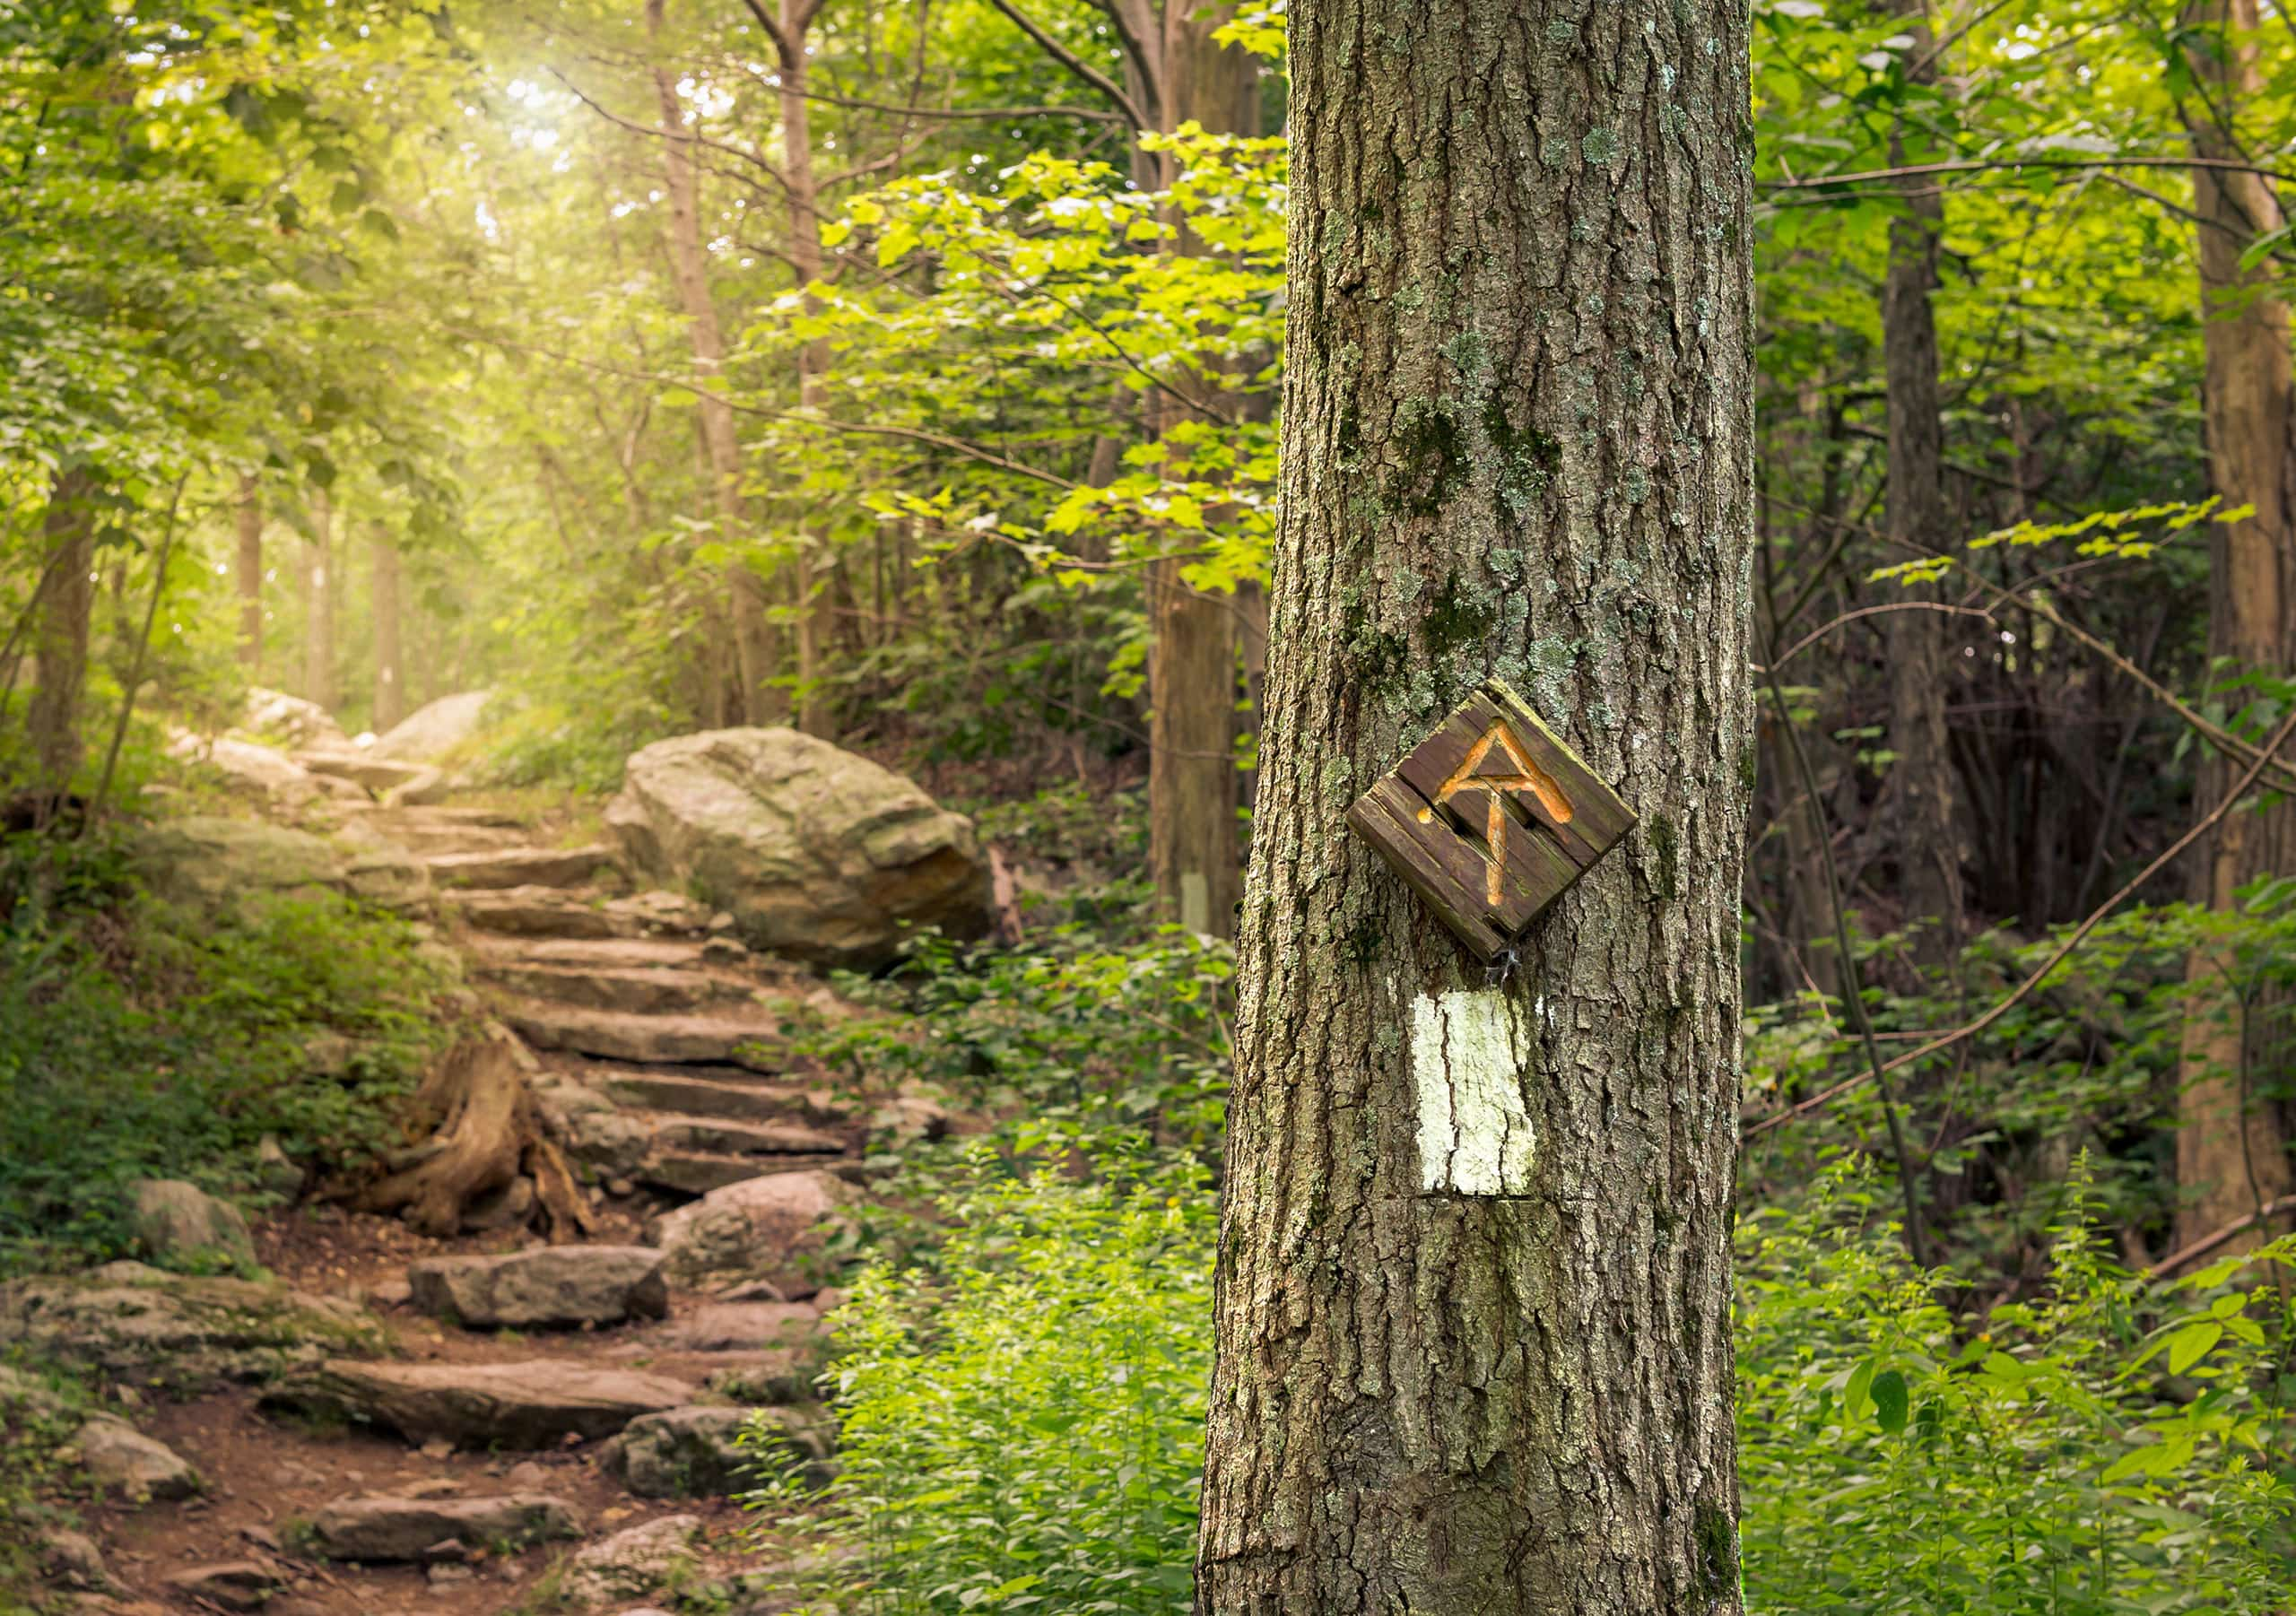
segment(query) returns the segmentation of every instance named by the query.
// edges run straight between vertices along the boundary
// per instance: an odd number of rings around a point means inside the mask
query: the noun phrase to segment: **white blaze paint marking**
[[[1419,995],[1413,1002],[1411,1053],[1423,1191],[1485,1195],[1519,1195],[1529,1189],[1535,1139],[1523,1096],[1523,1056],[1530,1043],[1520,1009],[1500,988]]]

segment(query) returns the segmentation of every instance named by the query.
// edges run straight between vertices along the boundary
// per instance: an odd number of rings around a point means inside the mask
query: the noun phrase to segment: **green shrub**
[[[445,1033],[434,1000],[447,982],[404,922],[331,894],[247,901],[216,915],[176,910],[133,890],[118,856],[107,847],[22,837],[0,844],[0,1271],[108,1259],[127,1250],[124,1185],[140,1177],[183,1177],[230,1195],[252,1184],[257,1146],[269,1134],[296,1160],[343,1164],[390,1143],[394,1110]]]
[[[906,1616],[966,1611],[1183,1612],[1187,1610],[1209,1363],[1214,1205],[1195,1185],[1081,1183],[1048,1172],[1021,1181],[979,1182],[943,1206],[954,1229],[937,1273],[870,1266],[834,1321],[846,1351],[833,1370],[832,1398],[842,1422],[839,1477],[798,1524],[860,1554],[835,1569],[831,1593],[841,1612]]]
[[[1170,926],[1133,948],[1104,947],[1080,928],[1065,926],[1026,951],[962,946],[930,931],[909,939],[899,969],[888,978],[840,977],[841,991],[883,1013],[839,1024],[804,1045],[805,1050],[858,1084],[921,1082],[987,1113],[1023,1112],[1036,1124],[1142,1130],[1164,1142],[1208,1151],[1218,1144],[1229,1077],[1233,958],[1227,946]]]
[[[2080,1200],[2058,1225],[2048,1296],[1957,1322],[1935,1278],[1914,1271],[1871,1207],[1889,1192],[1857,1167],[1842,1167],[1792,1216],[1757,1212],[1742,1226],[1739,1390],[1744,1556],[1751,1609],[1865,1615],[2048,1612],[2050,1616],[2281,1611],[2296,1567],[2296,1497],[2273,1471],[2290,1458],[2278,1351],[2290,1321],[2267,1271],[2296,1258],[2296,1239],[2172,1283],[2142,1283],[2107,1264]]]

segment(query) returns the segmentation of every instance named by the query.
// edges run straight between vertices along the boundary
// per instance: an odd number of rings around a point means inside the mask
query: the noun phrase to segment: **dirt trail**
[[[534,1053],[537,1085],[566,1083],[613,1102],[576,1117],[567,1153],[581,1164],[592,1246],[645,1246],[653,1218],[706,1192],[761,1177],[831,1170],[856,1178],[865,1127],[780,1051],[783,1018],[824,992],[818,981],[746,952],[712,917],[674,893],[618,893],[604,849],[541,847],[510,817],[481,808],[448,806],[358,811],[355,821],[427,861],[439,886],[440,935],[460,951],[489,1010]],[[239,1577],[275,1585],[263,1608],[275,1616],[485,1616],[514,1609],[624,1610],[668,1602],[662,1593],[568,1597],[552,1563],[623,1529],[671,1516],[698,1516],[700,1564],[684,1581],[758,1568],[778,1558],[770,1542],[736,1541],[757,1522],[705,1483],[691,1497],[640,1498],[607,1470],[608,1434],[628,1411],[584,1421],[588,1429],[421,1441],[382,1425],[261,1406],[256,1389],[232,1389],[181,1402],[147,1397],[135,1422],[197,1469],[204,1491],[186,1502],[105,1503],[88,1513],[121,1604],[186,1609],[251,1608],[223,1577],[188,1590],[170,1581],[198,1568],[244,1561]],[[818,1305],[803,1279],[726,1293],[671,1283],[665,1316],[556,1328],[479,1329],[420,1313],[408,1297],[409,1264],[436,1256],[510,1254],[544,1245],[527,1228],[429,1238],[396,1219],[307,1204],[265,1220],[256,1229],[262,1263],[292,1287],[366,1305],[387,1327],[393,1362],[433,1368],[518,1365],[511,1378],[540,1387],[578,1369],[673,1382],[671,1401],[726,1406],[712,1377],[746,1375],[751,1395],[800,1396],[822,1351]],[[310,1548],[308,1524],[341,1500],[375,1496],[470,1500],[540,1493],[571,1508],[581,1537],[517,1551],[496,1541],[427,1545],[423,1560],[375,1564],[325,1556]],[[818,1412],[794,1403],[788,1419],[806,1431],[820,1430]]]

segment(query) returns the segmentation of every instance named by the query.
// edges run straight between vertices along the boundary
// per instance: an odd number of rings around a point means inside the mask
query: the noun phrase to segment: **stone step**
[[[701,1069],[690,1073],[634,1067],[587,1068],[578,1074],[624,1107],[691,1117],[749,1123],[796,1122],[818,1126],[835,1126],[851,1122],[852,1113],[824,1092],[791,1084],[761,1082],[737,1071]]]
[[[698,1151],[657,1151],[639,1165],[633,1177],[649,1186],[697,1196],[746,1181],[809,1167],[827,1167],[843,1159],[836,1154],[768,1157]]]
[[[650,1118],[657,1151],[691,1151],[744,1155],[842,1155],[851,1145],[849,1138],[826,1129],[787,1121],[758,1123],[679,1114],[657,1114]]]
[[[570,1437],[592,1439],[612,1435],[640,1415],[691,1403],[691,1385],[659,1376],[551,1359],[509,1363],[388,1363],[332,1360],[282,1377],[263,1396],[265,1404],[338,1415],[395,1430],[413,1444],[442,1439],[470,1449],[531,1449],[559,1447]]]
[[[696,969],[662,966],[615,969],[486,959],[480,963],[479,976],[527,997],[588,1009],[645,1015],[678,1015],[735,1010],[757,996],[756,986],[729,973]]]
[[[495,935],[560,942],[677,938],[700,939],[705,935],[709,913],[700,906],[674,894],[651,891],[604,902],[596,895],[541,885],[526,885],[491,890],[448,887],[439,899],[475,931]]]
[[[424,857],[514,850],[529,845],[530,833],[520,829],[452,823],[431,825],[396,823],[377,824],[373,815],[364,821],[388,839]]]
[[[496,964],[557,965],[614,970],[664,968],[700,969],[709,962],[709,943],[685,938],[545,938],[513,940],[491,934],[474,940],[482,970]]]
[[[533,886],[563,889],[585,884],[612,865],[613,850],[601,843],[569,849],[526,847],[482,852],[438,855],[426,860],[435,880],[442,886],[500,890]]]
[[[743,1013],[652,1015],[631,1014],[535,1000],[519,1000],[502,1008],[502,1020],[535,1047],[641,1064],[687,1064],[700,1063],[733,1065],[771,1074],[787,1069],[789,1058],[782,1046],[779,1017],[761,1006]]]

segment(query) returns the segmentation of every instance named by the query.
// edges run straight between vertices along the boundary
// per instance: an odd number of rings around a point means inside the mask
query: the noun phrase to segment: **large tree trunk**
[[[1238,809],[1240,778],[1234,762],[1239,640],[1234,600],[1189,588],[1178,560],[1163,560],[1150,568],[1147,583],[1151,632],[1151,872],[1160,915],[1196,933],[1232,937],[1242,874]],[[1212,36],[1231,8],[1166,0],[1151,72],[1139,75],[1152,86],[1152,103],[1166,133],[1190,120],[1216,134],[1257,133],[1257,61],[1247,52],[1216,44]],[[1173,153],[1160,156],[1155,182],[1169,187],[1179,174]],[[1161,413],[1165,429],[1190,418],[1187,407],[1168,399]]]
[[[375,665],[375,683],[370,727],[379,734],[396,725],[406,714],[404,661],[402,646],[403,612],[401,559],[396,543],[387,530],[378,525],[370,534],[370,582]]]
[[[46,797],[57,797],[70,790],[83,754],[82,718],[94,595],[94,525],[90,500],[94,490],[94,479],[83,469],[59,472],[52,480],[41,526],[48,574],[35,605],[31,643],[38,680],[29,699],[26,718],[37,789]]]
[[[1748,30],[1744,6],[1718,0],[1623,0],[1609,5],[1310,0],[1292,8],[1292,230],[1281,528],[1274,554],[1266,756],[1241,936],[1237,1070],[1228,1143],[1197,1603],[1205,1612],[1737,1616],[1729,1241],[1739,1085],[1738,897],[1754,739],[1748,663],[1752,486]],[[1639,829],[1528,930],[1504,977],[1478,965],[1342,820],[1349,804],[1490,673],[1508,677],[1639,814]],[[1420,1148],[1473,1099],[1530,1131],[1492,1175],[1454,1179],[1450,1157]]]
[[[304,697],[332,714],[338,701],[335,676],[335,605],[336,587],[333,573],[332,534],[333,516],[330,495],[324,490],[314,490],[309,506],[311,526],[304,571],[305,595]]]
[[[665,192],[669,204],[668,246],[674,277],[688,325],[697,376],[707,389],[696,412],[710,469],[716,514],[723,543],[737,551],[749,536],[748,513],[742,491],[742,456],[732,408],[714,390],[722,384],[724,345],[719,320],[710,290],[700,222],[699,151],[686,135],[674,72],[664,65],[654,69],[662,143]],[[786,704],[767,682],[773,673],[772,629],[767,618],[765,584],[738,552],[724,569],[741,709],[738,721],[753,724],[776,721],[786,715]],[[646,0],[646,20],[650,37],[658,44],[666,0]]]
[[[1950,668],[1948,631],[1952,620],[1942,613],[1908,609],[1883,617],[1890,675],[1892,817],[1905,922],[1917,925],[1916,957],[1935,964],[1952,957],[1961,939],[1962,890],[1946,717]],[[1932,308],[1944,207],[1934,177],[1906,180],[1902,213],[1891,222],[1889,260],[1882,305],[1887,409],[1887,505],[1892,562],[1948,548],[1952,538],[1944,500],[1938,343]],[[1936,79],[1926,0],[1887,0],[1884,10],[1902,20],[1913,83],[1926,84]],[[1893,165],[1907,161],[1901,126],[1892,129],[1890,146]],[[1911,590],[1916,600],[1936,599],[1934,585]],[[1889,586],[1900,604],[1908,590]]]
[[[2296,377],[2292,378],[2290,308],[2270,291],[2269,265],[2244,274],[2238,259],[2253,239],[2281,227],[2286,217],[2268,181],[2250,173],[2200,166],[2193,171],[2200,282],[2205,314],[2204,413],[2213,489],[2229,506],[2254,504],[2254,516],[2238,523],[2211,525],[2213,568],[2210,654],[2237,668],[2284,674],[2296,665]],[[2290,1056],[2286,1003],[2224,1003],[2225,984],[2239,975],[2232,957],[2200,950],[2188,965],[2195,995],[2222,1010],[2188,1020],[2182,1052],[2177,1176],[2181,1200],[2175,1240],[2179,1247],[2228,1225],[2292,1189],[2292,1175],[2283,1127],[2257,1091],[2285,1078]],[[2192,61],[2210,109],[2190,120],[2196,154],[2225,161],[2242,155],[2228,121],[2258,95],[2259,79],[2252,38],[2259,22],[2257,0],[2205,0],[2187,8]],[[2230,813],[2207,841],[2200,865],[2199,898],[2212,908],[2230,909],[2238,889],[2263,875],[2296,873],[2296,803]],[[2232,769],[2217,758],[2202,769],[2200,811],[2222,802]],[[2248,1249],[2274,1232],[2259,1226],[2225,1249]]]
[[[263,510],[259,483],[252,474],[240,474],[236,511],[235,587],[239,603],[239,659],[252,678],[259,678],[262,665],[264,611]]]

